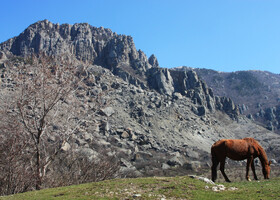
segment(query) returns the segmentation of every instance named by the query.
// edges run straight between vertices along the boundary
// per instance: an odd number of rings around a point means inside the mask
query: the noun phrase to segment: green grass
[[[211,190],[212,185],[203,182],[199,180],[193,179],[186,176],[179,177],[159,177],[147,178],[125,179],[117,179],[95,183],[92,183],[77,185],[66,187],[55,188],[29,192],[8,196],[0,197],[1,200],[53,200],[51,199],[60,200],[76,199],[74,200],[100,199],[159,199],[163,198],[168,199],[249,199],[280,199],[280,178],[274,178],[269,180],[265,180],[248,182],[246,181],[230,183],[221,183],[227,187],[237,187],[239,190],[231,191],[227,190],[225,191],[215,192]],[[204,189],[207,184],[210,189]],[[140,197],[136,197],[135,194],[140,194]]]

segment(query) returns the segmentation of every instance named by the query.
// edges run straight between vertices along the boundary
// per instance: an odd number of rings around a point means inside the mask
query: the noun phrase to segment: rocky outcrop
[[[277,107],[279,106],[280,92],[280,75],[271,73],[266,71],[259,71],[255,70],[249,71],[239,71],[230,73],[214,71],[215,70],[183,67],[173,69],[179,71],[186,71],[195,70],[198,76],[206,82],[208,86],[212,88],[215,95],[220,96],[225,96],[230,98],[231,100],[227,99],[220,100],[228,104],[226,109],[232,109],[233,105],[231,101],[232,100],[234,101],[235,107],[237,106],[241,114],[247,116],[249,119],[254,120],[270,130],[272,130],[277,133],[280,133],[279,119],[277,119]]]
[[[278,131],[276,130],[280,129],[280,106],[275,106],[277,107],[270,107],[264,110],[263,109],[259,109],[261,110],[253,116],[256,120],[260,119],[260,118],[265,120],[265,122],[266,128],[272,131]]]
[[[153,53],[149,58],[148,63],[149,61],[149,64],[153,67],[159,67],[159,64],[157,59]]]
[[[230,98],[214,96],[212,88],[209,88],[205,82],[199,79],[196,72],[192,70],[186,71],[181,71],[171,70],[159,68],[153,68],[148,71],[148,81],[149,87],[154,89],[158,91],[162,94],[166,94],[170,96],[175,93],[179,93],[183,95],[192,99],[194,104],[198,105],[198,107],[192,110],[200,116],[207,114],[207,110],[211,112],[215,111],[217,109],[224,112],[228,114],[231,118],[236,119],[239,114],[238,108]]]
[[[174,86],[173,79],[168,69],[154,68],[150,70],[148,74],[148,83],[150,87],[158,91],[162,94],[166,94],[170,96],[173,94],[174,90]]]
[[[6,58],[6,57],[5,53],[0,51],[0,60],[5,60]]]

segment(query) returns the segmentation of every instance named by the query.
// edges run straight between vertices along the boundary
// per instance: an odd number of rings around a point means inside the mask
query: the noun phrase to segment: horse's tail
[[[214,183],[217,178],[217,167],[219,163],[219,161],[216,155],[215,151],[215,147],[213,145],[211,148],[212,164],[211,170],[212,174],[212,180]]]

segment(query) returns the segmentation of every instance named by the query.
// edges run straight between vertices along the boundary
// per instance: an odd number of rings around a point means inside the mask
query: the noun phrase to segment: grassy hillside
[[[280,199],[280,178],[274,178],[267,181],[264,180],[248,182],[246,181],[230,183],[222,183],[226,188],[226,190],[217,192],[212,191],[212,185],[203,182],[199,180],[190,178],[186,176],[179,177],[159,177],[147,178],[125,179],[117,179],[95,183],[91,183],[43,190],[30,192],[4,197],[0,197],[1,200],[49,200],[53,199],[58,200],[77,199],[81,200],[94,199]],[[239,189],[233,191],[229,190],[230,187],[235,187]]]

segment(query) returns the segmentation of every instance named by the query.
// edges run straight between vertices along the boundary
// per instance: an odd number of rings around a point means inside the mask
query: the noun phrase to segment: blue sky
[[[161,67],[170,67],[185,66],[211,69],[228,72],[242,70],[265,70],[280,74],[280,0],[81,0],[77,1],[69,0],[50,0],[46,1],[40,0],[12,0],[6,1],[2,0],[0,16],[0,42],[18,35],[31,24],[43,19],[47,19],[54,23],[67,23],[71,24],[85,22],[97,27],[102,26],[120,34],[131,35],[137,48],[142,50],[149,56],[155,53]]]

